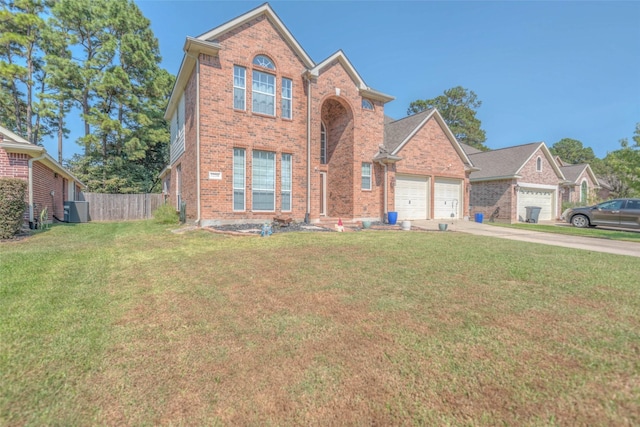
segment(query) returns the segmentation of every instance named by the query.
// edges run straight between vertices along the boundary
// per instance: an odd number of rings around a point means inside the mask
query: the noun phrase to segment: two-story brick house
[[[161,174],[164,190],[177,208],[185,202],[187,219],[203,226],[222,223],[266,221],[279,214],[310,222],[339,217],[348,220],[382,220],[391,211],[397,211],[400,219],[458,218],[468,213],[468,176],[474,167],[436,110],[428,111],[395,122],[384,115],[384,106],[394,98],[369,87],[341,50],[319,63],[313,61],[290,33],[267,3],[195,38],[187,37],[184,47],[184,56],[165,116],[171,124],[171,148],[170,163]]]

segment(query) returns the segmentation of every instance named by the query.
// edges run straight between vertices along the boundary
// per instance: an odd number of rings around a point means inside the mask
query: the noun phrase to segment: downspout
[[[305,216],[304,221],[307,225],[310,221],[311,199],[311,80],[307,74],[307,203]]]
[[[39,157],[33,158],[28,159],[28,185],[29,219],[29,223],[31,227],[34,222],[34,207],[33,172],[33,163],[41,160],[45,158],[44,150]]]
[[[199,54],[196,60],[196,160],[197,164],[196,168],[197,174],[197,218],[195,222],[199,227],[201,219],[201,182],[200,159],[200,67]]]

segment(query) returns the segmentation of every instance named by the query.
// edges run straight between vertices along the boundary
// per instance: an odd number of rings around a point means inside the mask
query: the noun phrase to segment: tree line
[[[604,159],[597,158],[591,147],[585,147],[581,141],[570,138],[564,138],[549,147],[552,154],[559,157],[567,164],[581,164],[588,163],[600,181],[605,181],[611,188],[611,196],[616,197],[640,197],[640,123],[637,123],[631,143],[627,138],[620,139],[620,149],[608,153]],[[436,107],[458,141],[484,151],[490,150],[485,144],[486,140],[486,133],[481,127],[481,121],[476,117],[477,109],[483,104],[474,92],[463,87],[459,86],[444,91],[444,94],[431,99],[417,100],[410,103],[407,114],[414,114]]]
[[[175,77],[159,66],[161,59],[158,42],[150,27],[150,23],[132,0],[0,0],[0,122],[35,144],[42,145],[44,138],[58,138],[58,162],[63,163],[63,143],[69,132],[67,125],[71,114],[79,114],[85,130],[77,142],[83,149],[82,154],[76,155],[65,165],[94,192],[125,193],[147,192],[155,189],[157,173],[166,165],[170,135],[163,114]]]

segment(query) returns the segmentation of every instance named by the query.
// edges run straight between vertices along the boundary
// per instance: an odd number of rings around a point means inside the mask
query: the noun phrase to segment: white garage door
[[[434,189],[435,194],[434,203],[434,219],[455,218],[460,218],[463,203],[462,194],[462,181],[458,179],[452,179],[436,178]]]
[[[541,208],[538,219],[540,221],[548,221],[553,219],[556,215],[553,215],[554,209],[554,191],[549,189],[524,188],[520,188],[518,194],[518,200],[517,207],[519,219],[526,220],[526,206],[533,206]]]
[[[395,200],[395,209],[398,213],[398,220],[427,219],[428,205],[428,178],[421,176],[412,176],[396,175]]]

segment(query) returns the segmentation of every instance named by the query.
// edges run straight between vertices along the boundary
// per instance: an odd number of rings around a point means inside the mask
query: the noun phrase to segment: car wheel
[[[583,215],[577,215],[573,217],[572,216],[571,222],[573,226],[580,228],[585,228],[589,226],[589,221],[587,217]]]

